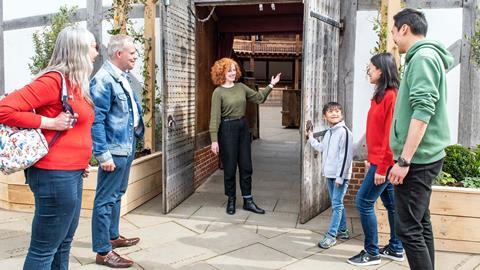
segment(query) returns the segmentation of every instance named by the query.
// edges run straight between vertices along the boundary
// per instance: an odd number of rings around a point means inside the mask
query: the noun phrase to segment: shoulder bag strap
[[[59,71],[55,70],[52,70],[48,72],[54,72],[60,74],[62,82],[61,83],[61,100],[64,112],[68,112],[73,115],[74,115],[73,109],[72,108],[68,102],[68,93],[66,85],[66,81],[63,74]],[[60,135],[62,131],[57,131],[53,138],[52,139],[49,143],[49,148],[54,144]]]

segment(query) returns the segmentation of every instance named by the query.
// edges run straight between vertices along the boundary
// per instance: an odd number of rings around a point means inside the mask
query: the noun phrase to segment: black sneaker
[[[380,255],[375,256],[371,255],[365,251],[363,249],[360,253],[348,259],[347,262],[353,265],[360,266],[377,265],[381,263],[381,260]]]
[[[399,262],[404,261],[405,257],[404,256],[404,252],[396,252],[391,249],[389,245],[387,245],[382,248],[379,249],[379,253],[381,257],[387,258]]]

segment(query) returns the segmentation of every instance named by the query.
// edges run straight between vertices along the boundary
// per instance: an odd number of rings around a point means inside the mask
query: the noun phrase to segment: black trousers
[[[432,189],[431,188],[434,179],[442,169],[443,159],[430,164],[412,164],[406,176],[402,185],[395,186],[395,197],[396,213],[395,224],[396,232],[401,241],[406,252],[407,258],[411,269],[416,270],[433,270],[435,261],[434,246],[434,240],[430,216],[429,206]]]
[[[219,129],[219,138],[220,156],[223,164],[224,174],[225,195],[232,197],[236,195],[236,175],[237,165],[238,165],[240,177],[240,185],[242,196],[247,196],[251,195],[252,171],[251,148],[250,134],[247,121],[245,117],[239,119],[226,121],[222,120]]]

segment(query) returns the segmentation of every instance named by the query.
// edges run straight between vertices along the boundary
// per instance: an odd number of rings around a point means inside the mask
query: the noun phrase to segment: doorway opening
[[[200,149],[210,144],[208,129],[212,94],[215,87],[210,80],[210,68],[215,61],[223,57],[230,57],[236,60],[242,68],[242,82],[254,89],[262,89],[269,84],[271,77],[278,72],[282,72],[282,78],[268,98],[265,104],[260,105],[248,104],[246,114],[252,136],[252,154],[253,172],[252,193],[256,203],[270,214],[292,224],[285,225],[294,227],[298,219],[300,200],[301,171],[300,158],[300,143],[301,139],[299,131],[301,110],[301,80],[302,44],[304,7],[302,3],[277,3],[273,4],[262,4],[211,6],[196,6],[197,18],[209,18],[206,22],[196,22],[196,98],[197,124],[196,149]],[[223,171],[218,170],[208,181],[198,188],[195,194],[186,202],[201,201],[194,198],[214,198],[207,207],[224,207],[226,200],[223,183]],[[242,210],[235,214],[236,218],[252,219],[256,217]],[[237,181],[237,205],[242,205],[240,190]],[[196,214],[205,214],[200,209]]]

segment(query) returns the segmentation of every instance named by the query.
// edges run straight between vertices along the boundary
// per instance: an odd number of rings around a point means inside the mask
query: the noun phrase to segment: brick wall
[[[353,164],[352,173],[352,177],[349,183],[349,186],[346,194],[344,200],[344,205],[355,205],[355,197],[363,181],[366,172],[365,171],[365,165],[364,161],[354,161]]]
[[[196,151],[195,154],[194,182],[195,189],[205,182],[205,181],[211,174],[215,172],[218,168],[219,161],[218,156],[214,155],[210,150],[210,145]]]

